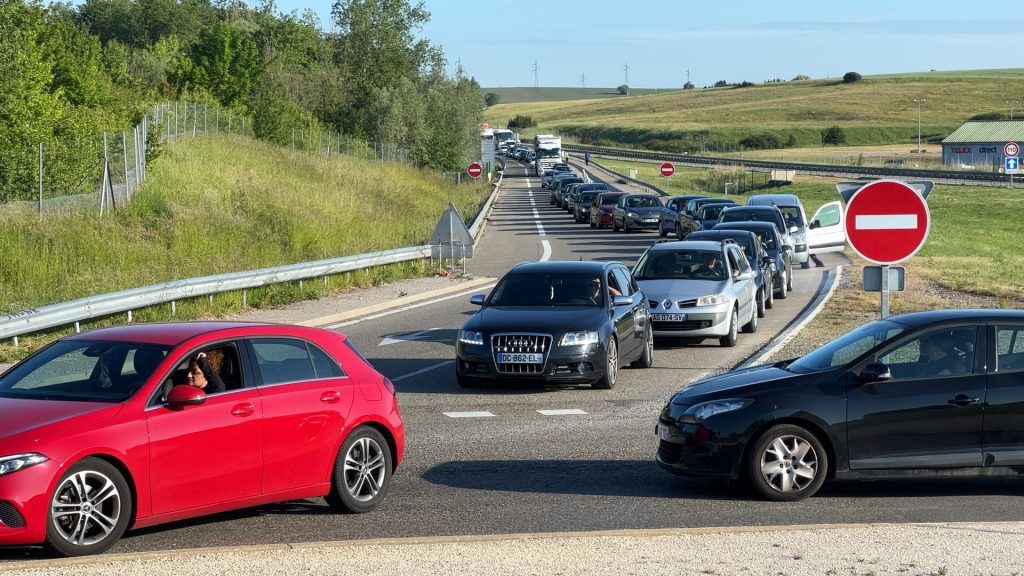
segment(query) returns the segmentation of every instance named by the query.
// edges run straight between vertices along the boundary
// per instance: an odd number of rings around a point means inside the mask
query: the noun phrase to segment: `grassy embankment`
[[[393,248],[425,244],[449,200],[454,203],[467,221],[479,210],[490,188],[484,183],[456,185],[436,174],[405,165],[337,157],[326,158],[241,137],[216,135],[170,145],[149,169],[147,183],[127,208],[103,216],[85,212],[44,216],[0,213],[0,246],[4,246],[0,280],[0,314],[103,293],[179,279],[338,257]],[[250,307],[271,306],[317,296],[346,286],[375,284],[392,278],[427,273],[425,265],[409,264],[351,273],[316,282],[277,285],[249,291],[246,298]],[[178,303],[175,319],[217,316],[241,309],[241,293],[230,293]],[[17,350],[7,342],[0,344],[0,361],[17,357],[68,330],[23,338]],[[169,320],[169,305],[136,312],[138,321]]]
[[[993,298],[1005,305],[1024,301],[1024,276],[1012,272],[1024,268],[1024,253],[1019,248],[1021,238],[1016,207],[1020,205],[1021,191],[1004,188],[952,186],[937,184],[928,198],[932,222],[928,239],[921,251],[906,263],[908,278],[918,277],[947,290]],[[678,167],[672,179],[657,176],[658,165],[598,159],[601,164],[626,175],[631,167],[638,169],[638,179],[653,183],[672,194],[705,193],[704,182],[714,170]],[[789,186],[760,190],[752,193],[792,193],[800,197],[809,218],[824,203],[841,199],[834,185],[839,179],[797,175],[797,182]],[[730,198],[740,204],[746,203],[746,194],[708,194]],[[899,295],[893,296],[893,313],[917,308],[902,308]],[[860,277],[861,260],[849,273]],[[877,294],[867,296],[877,310]],[[856,255],[847,248],[847,255],[857,262]]]
[[[550,132],[565,136],[569,140],[587,140],[597,144],[645,147],[670,151],[673,143],[683,139],[734,144],[743,137],[771,131],[785,141],[791,135],[796,147],[820,147],[820,131],[836,124],[844,129],[849,145],[917,144],[918,108],[913,99],[927,98],[921,109],[921,127],[923,139],[941,139],[965,121],[979,114],[1008,114],[1006,97],[1015,92],[1024,76],[1024,69],[1010,69],[867,76],[857,83],[845,84],[839,79],[797,81],[740,88],[697,89],[615,99],[509,103],[500,103],[485,111],[485,120],[498,127],[520,113],[534,118],[538,127],[524,132],[524,136]]]

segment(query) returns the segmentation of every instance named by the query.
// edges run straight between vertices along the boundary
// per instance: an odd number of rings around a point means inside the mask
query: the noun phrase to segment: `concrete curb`
[[[834,293],[841,281],[843,267],[840,265],[828,270],[823,281],[819,286],[815,297],[785,329],[770,341],[759,351],[739,364],[738,368],[748,367],[764,362],[780,350],[817,316]]]
[[[483,277],[460,281],[455,281],[454,285],[430,291],[398,298],[385,302],[335,314],[302,321],[295,323],[303,326],[320,327],[345,321],[387,310],[421,302],[427,302],[437,298],[461,291],[474,288],[496,282],[496,278]]]
[[[852,524],[823,524],[756,526],[646,529],[579,532],[525,533],[506,534],[389,538],[236,546],[228,546],[145,552],[112,554],[84,557],[37,560],[0,564],[0,570],[5,571],[98,565],[119,562],[132,562],[148,560],[179,559],[221,553],[246,553],[294,550],[341,549],[369,546],[409,546],[443,544],[544,540],[573,538],[580,539],[625,537],[640,538],[776,532],[876,528],[916,526],[942,526],[949,523],[856,523]]]

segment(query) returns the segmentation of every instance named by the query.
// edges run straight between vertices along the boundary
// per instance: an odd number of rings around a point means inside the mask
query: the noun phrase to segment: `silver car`
[[[722,346],[731,347],[737,343],[739,325],[747,333],[756,332],[758,325],[755,273],[734,241],[681,241],[656,243],[645,252],[633,269],[633,275],[648,300],[655,337],[673,337],[696,338],[718,337]]]

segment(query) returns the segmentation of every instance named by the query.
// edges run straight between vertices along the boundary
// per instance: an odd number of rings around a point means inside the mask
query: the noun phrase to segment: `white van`
[[[844,249],[846,242],[842,204],[838,201],[827,203],[818,209],[811,220],[807,220],[803,206],[798,197],[793,194],[765,194],[749,196],[747,205],[773,205],[778,207],[786,219],[794,244],[794,260],[800,263],[801,268],[809,268],[809,255],[830,252],[839,252]]]

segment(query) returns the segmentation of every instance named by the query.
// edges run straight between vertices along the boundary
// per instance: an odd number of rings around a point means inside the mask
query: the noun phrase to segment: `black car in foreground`
[[[475,295],[470,301],[482,307],[461,327],[456,340],[456,378],[460,387],[474,386],[484,382],[512,381],[563,384],[588,384],[596,388],[610,389],[616,384],[618,368],[625,363],[645,369],[653,364],[653,335],[647,301],[626,267],[620,263],[595,261],[561,262],[524,262],[512,268],[498,283],[489,296]]]
[[[1024,311],[963,309],[908,313],[868,323],[800,358],[732,371],[698,382],[677,392],[663,409],[656,428],[660,441],[656,462],[676,474],[725,479],[746,478],[761,495],[770,500],[793,501],[812,496],[826,479],[1024,474]]]

